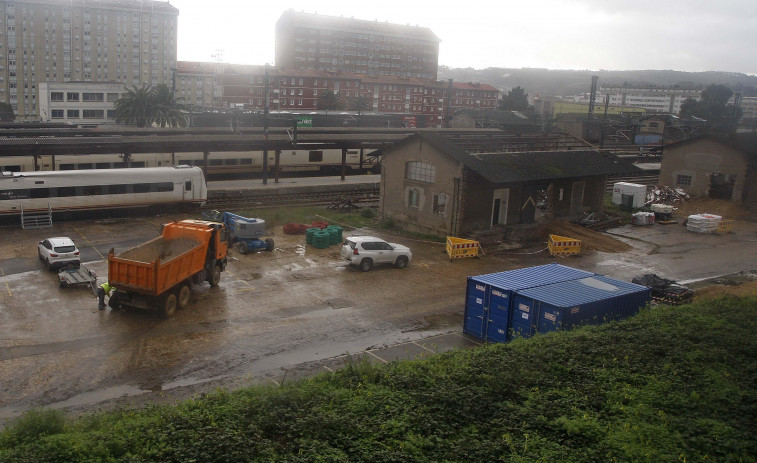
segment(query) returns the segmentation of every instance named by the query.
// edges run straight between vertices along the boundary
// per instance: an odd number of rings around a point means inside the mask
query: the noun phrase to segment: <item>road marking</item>
[[[8,295],[11,296],[12,296],[12,293],[9,286],[7,281],[5,281],[5,283]],[[0,270],[0,275],[4,277],[5,275],[3,270],[1,268]]]
[[[433,350],[426,347],[422,345],[417,343],[416,341],[412,341],[412,345],[413,344],[426,350],[427,350],[432,353],[436,353]]]
[[[83,238],[86,243],[95,250],[102,260],[106,260],[106,259],[99,251],[96,247],[92,245],[92,244],[84,235],[78,228],[74,227],[74,230],[78,233],[81,238]]]
[[[477,345],[483,345],[483,343],[480,343],[462,335],[458,333],[454,332],[449,334],[452,334],[459,337],[471,342]]]
[[[388,363],[388,361],[374,354],[370,351],[367,350],[363,352],[365,352],[379,360],[384,363]]]

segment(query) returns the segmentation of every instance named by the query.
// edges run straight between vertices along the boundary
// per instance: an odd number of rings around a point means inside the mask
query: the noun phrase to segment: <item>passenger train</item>
[[[128,162],[124,155],[116,154],[60,155],[43,155],[38,157],[36,167],[34,158],[30,156],[16,157],[0,157],[0,171],[10,172],[59,171],[99,169],[166,167],[183,165],[203,167],[204,157],[202,152],[178,152],[176,153],[136,153],[129,156]],[[279,159],[279,175],[287,175],[296,173],[341,175],[342,149],[330,149],[308,150],[298,150],[282,150]],[[248,152],[213,152],[208,155],[208,164],[205,171],[208,178],[240,177],[260,175],[263,167],[263,151],[250,151]],[[359,173],[380,173],[380,160],[375,151],[364,153],[363,162],[361,167],[359,150],[351,149],[346,152],[346,168],[348,174]],[[275,151],[268,151],[268,165],[269,175],[273,175],[275,168]]]
[[[3,172],[0,176],[0,215],[47,212],[76,211],[95,209],[137,207],[180,204],[203,205],[207,198],[207,189],[202,169],[198,167],[178,166],[174,167],[148,167],[141,169],[114,169],[91,171],[49,171],[27,172]]]

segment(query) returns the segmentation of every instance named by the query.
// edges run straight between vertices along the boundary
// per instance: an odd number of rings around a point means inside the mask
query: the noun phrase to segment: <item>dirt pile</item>
[[[568,222],[562,221],[558,221],[541,225],[534,230],[534,239],[547,243],[549,239],[549,235],[553,234],[582,241],[582,249],[611,253],[626,252],[631,250],[632,246],[602,232],[591,230],[582,226]]]

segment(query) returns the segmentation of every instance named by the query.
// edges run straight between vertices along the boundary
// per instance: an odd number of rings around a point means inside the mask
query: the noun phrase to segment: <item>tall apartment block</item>
[[[172,71],[176,66],[178,9],[167,2],[148,0],[7,0],[0,3],[0,101],[8,103],[13,107],[17,120],[36,120],[39,116],[39,84],[43,82],[56,83],[79,81],[120,83],[125,87],[164,84],[171,86]]]
[[[298,12],[289,9],[282,15],[277,23],[275,37],[275,65],[280,68],[294,68],[379,76],[393,76],[437,80],[439,38],[427,28]]]

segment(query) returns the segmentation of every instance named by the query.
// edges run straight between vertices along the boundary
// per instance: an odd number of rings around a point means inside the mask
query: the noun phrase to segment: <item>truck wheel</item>
[[[266,240],[265,238],[266,250],[267,251],[272,251],[274,248],[274,240],[271,238],[267,238]]]
[[[210,286],[213,287],[217,286],[220,282],[221,276],[221,268],[219,265],[215,265],[212,273],[208,281],[209,281]]]
[[[162,305],[162,313],[165,318],[170,318],[175,314],[177,306],[177,299],[176,295],[172,292],[166,296],[163,300]]]
[[[183,283],[180,287],[177,293],[177,303],[178,309],[184,309],[189,305],[191,296],[191,290],[189,284]]]

